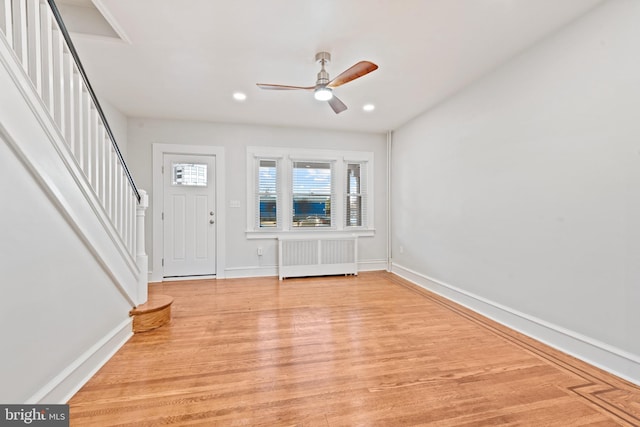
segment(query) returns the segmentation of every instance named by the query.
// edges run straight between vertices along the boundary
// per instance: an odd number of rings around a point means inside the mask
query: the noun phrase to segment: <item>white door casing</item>
[[[216,230],[215,175],[215,157],[206,155],[165,154],[163,161],[163,198],[164,202],[163,217],[164,262],[163,278],[198,276],[214,276],[216,272],[215,248]]]

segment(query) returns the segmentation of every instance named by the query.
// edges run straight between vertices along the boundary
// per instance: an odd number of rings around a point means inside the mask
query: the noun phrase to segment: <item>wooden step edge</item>
[[[132,316],[148,313],[161,310],[169,306],[173,303],[173,298],[169,296],[165,295],[153,295],[148,298],[147,302],[136,307],[130,310],[129,315]]]
[[[132,309],[129,314],[133,317],[132,328],[133,333],[147,332],[153,330],[170,323],[171,319],[171,306],[173,302],[173,298],[165,295],[154,295],[148,299],[146,303]]]

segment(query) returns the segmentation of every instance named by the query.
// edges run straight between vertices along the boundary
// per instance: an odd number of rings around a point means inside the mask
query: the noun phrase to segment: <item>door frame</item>
[[[152,143],[152,175],[153,179],[151,196],[152,202],[151,211],[152,221],[152,263],[149,282],[163,282],[163,275],[162,256],[164,248],[164,235],[161,215],[164,204],[163,177],[161,168],[163,164],[164,154],[197,155],[207,155],[215,157],[215,187],[216,221],[216,279],[225,278],[225,244],[226,240],[225,231],[226,218],[225,193],[225,159],[224,147],[202,145],[192,145]]]

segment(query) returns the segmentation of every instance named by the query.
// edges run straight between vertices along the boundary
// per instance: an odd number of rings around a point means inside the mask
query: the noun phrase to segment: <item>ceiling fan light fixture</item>
[[[333,96],[332,91],[330,88],[324,87],[318,87],[314,92],[314,96],[316,100],[322,101],[326,101],[330,100]]]
[[[247,97],[245,93],[239,92],[234,92],[233,94],[233,98],[237,101],[245,101]]]

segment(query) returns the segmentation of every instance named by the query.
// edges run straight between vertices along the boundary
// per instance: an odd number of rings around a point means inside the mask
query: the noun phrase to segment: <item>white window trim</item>
[[[253,193],[253,197],[251,205],[247,204],[248,207],[254,206],[253,213],[254,216],[252,222],[254,229],[259,230],[277,230],[281,229],[282,213],[277,209],[276,216],[276,227],[268,227],[261,229],[259,225],[260,218],[255,208],[259,208],[259,198],[258,194],[259,178],[255,173],[259,168],[259,161],[274,161],[276,164],[276,203],[279,203],[282,197],[281,191],[281,182],[282,178],[281,173],[282,165],[282,157],[270,157],[261,155],[255,158],[255,163],[250,167],[253,167],[253,185],[252,189]],[[250,166],[248,165],[248,171]]]
[[[336,237],[341,236],[371,236],[375,235],[374,220],[374,152],[287,148],[281,147],[247,147],[247,188],[246,192],[247,208],[246,235],[248,239],[266,239],[275,238],[286,235],[308,236],[328,235]],[[333,174],[332,178],[335,191],[335,205],[332,209],[336,209],[335,222],[330,229],[296,228],[291,228],[291,210],[286,207],[291,205],[292,200],[291,185],[293,161],[322,161],[333,162]],[[257,179],[257,162],[261,159],[278,160],[278,164],[281,169],[279,176],[281,180],[279,193],[281,197],[278,211],[280,228],[258,229],[255,221],[257,209],[255,195]],[[365,226],[351,227],[346,226],[344,203],[346,195],[345,176],[347,163],[360,163],[366,166],[365,171],[367,183],[367,199],[366,214],[367,222]]]

